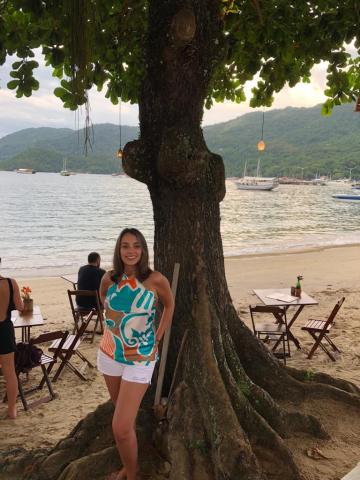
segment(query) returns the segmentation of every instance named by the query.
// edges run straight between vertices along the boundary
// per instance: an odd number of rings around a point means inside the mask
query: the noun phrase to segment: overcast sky
[[[35,76],[40,82],[40,89],[29,98],[16,99],[14,91],[7,89],[6,85],[9,80],[9,73],[11,65],[15,59],[10,57],[0,70],[0,138],[8,134],[25,128],[36,127],[59,127],[76,128],[75,113],[63,108],[61,101],[53,95],[53,90],[58,86],[59,80],[52,77],[50,68],[46,67],[39,55],[40,67],[35,70]],[[276,95],[272,108],[284,108],[288,106],[299,107],[310,107],[323,102],[325,98],[323,94],[326,78],[326,64],[319,64],[312,70],[312,84],[300,84],[293,88],[286,88]],[[91,118],[93,124],[104,123],[118,124],[118,107],[111,104],[109,100],[105,99],[104,94],[95,90],[90,92]],[[212,109],[205,111],[203,124],[207,125],[227,121],[254,110],[248,106],[248,102],[240,104],[226,102],[222,104],[215,104]],[[138,125],[138,105],[122,104],[122,125]],[[247,97],[250,98],[250,92],[253,84],[249,83],[246,87]],[[80,112],[79,125],[83,125],[83,118]]]

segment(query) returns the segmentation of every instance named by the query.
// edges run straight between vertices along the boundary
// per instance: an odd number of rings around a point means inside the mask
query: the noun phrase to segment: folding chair
[[[61,362],[53,378],[53,382],[56,382],[64,367],[66,366],[81,379],[86,381],[87,379],[83,373],[74,365],[70,361],[73,355],[77,356],[90,367],[93,368],[93,366],[89,360],[78,350],[83,336],[95,312],[91,311],[76,333],[67,336],[66,340],[59,346],[59,340],[57,340],[50,345],[49,350],[51,352],[58,352],[58,356]]]
[[[104,329],[104,324],[103,309],[100,300],[98,291],[94,290],[67,290],[72,313],[74,321],[74,328],[73,333],[77,332],[85,320],[88,316],[90,312],[94,313],[93,319],[95,323],[93,330],[87,330],[87,333],[91,333],[91,343],[93,343],[95,333],[103,333]],[[89,297],[93,298],[94,307],[89,309],[90,308],[84,308],[77,305],[76,300],[77,296]],[[100,325],[100,332],[98,332],[98,325]]]
[[[253,306],[249,305],[249,307],[252,323],[254,335],[265,343],[272,341],[276,342],[272,349],[272,351],[275,356],[283,359],[285,366],[286,364],[286,356],[290,356],[289,335],[286,314],[286,310],[280,307],[260,305]],[[268,313],[273,315],[277,320],[277,322],[269,322],[257,323],[255,320],[255,313]],[[282,344],[282,352],[276,352],[276,349],[281,342]]]
[[[56,331],[39,335],[37,338],[30,339],[29,343],[33,345],[39,345],[56,340],[58,344],[57,348],[53,350],[53,354],[51,357],[48,353],[43,353],[39,365],[32,367],[30,371],[38,367],[40,367],[42,371],[42,376],[38,385],[26,390],[24,390],[20,376],[20,372],[16,372],[18,383],[19,394],[25,411],[39,404],[49,402],[55,398],[55,393],[54,393],[49,375],[60,354],[61,349],[65,342],[69,332]],[[27,396],[34,392],[42,389],[45,383],[49,391],[49,395],[38,399],[30,403],[27,402],[26,396]]]
[[[335,318],[342,305],[345,300],[345,297],[342,297],[336,304],[330,314],[327,320],[324,321],[320,320],[310,319],[301,329],[308,332],[315,341],[315,342],[306,358],[311,359],[319,345],[325,353],[329,356],[332,361],[337,361],[333,355],[326,346],[323,341],[324,340],[328,343],[332,350],[340,353],[340,351],[329,337],[328,335],[334,323]]]

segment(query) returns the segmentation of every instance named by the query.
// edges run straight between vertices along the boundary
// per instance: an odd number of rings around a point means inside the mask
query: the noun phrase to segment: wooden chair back
[[[286,356],[290,356],[289,333],[286,314],[286,309],[278,306],[256,305],[255,306],[249,305],[249,309],[253,328],[254,335],[260,340],[264,342],[273,341],[275,342],[271,350],[275,356],[282,359],[286,366]],[[255,313],[268,313],[272,315],[272,321],[257,323],[255,321]],[[277,347],[282,344],[282,352],[277,352]],[[273,321],[275,317],[276,322]]]
[[[103,327],[104,323],[103,310],[100,299],[99,294],[97,290],[69,290],[67,291],[74,322],[74,333],[79,330],[85,319],[91,311],[95,314],[88,320],[94,319],[95,321],[94,329],[92,330],[91,341],[93,341],[97,328],[98,324],[100,324],[100,332],[103,333]],[[93,297],[95,306],[91,309],[87,308],[79,307],[76,302],[76,299],[78,296]]]
[[[77,344],[85,333],[92,318],[95,314],[94,310],[90,312],[86,318],[82,323],[74,336],[70,336],[73,337],[70,344],[66,346],[66,350],[71,356],[75,349]],[[62,350],[65,350],[63,347]]]
[[[329,327],[334,321],[341,307],[345,300],[345,297],[342,297],[335,305],[329,316],[324,325],[323,330],[326,332],[329,328]]]
[[[258,305],[254,305],[256,306],[249,305],[249,310],[250,312],[253,329],[254,334],[256,335],[258,330],[255,323],[254,313],[267,313],[271,314],[280,322],[285,324],[287,330],[287,325],[286,310],[281,307],[274,306]],[[274,325],[274,330],[276,329]]]
[[[51,342],[57,339],[61,339],[61,344],[65,343],[66,338],[65,333],[69,333],[67,332],[59,331],[55,331],[53,332],[49,332],[41,334],[36,337],[32,338],[30,338],[29,343],[33,345],[37,345],[46,343]]]
[[[92,308],[102,313],[101,300],[100,302],[99,292],[96,290],[67,290],[72,312],[77,312],[82,310],[85,311],[89,311],[90,308],[83,307],[79,307],[76,302],[76,297],[80,296],[87,297],[94,297],[94,306]]]
[[[309,352],[307,356],[310,360],[319,346],[327,354],[332,361],[337,361],[333,353],[334,352],[341,352],[338,348],[328,335],[336,317],[341,307],[345,300],[345,297],[342,297],[335,305],[326,321],[320,320],[310,319],[302,328],[302,330],[307,331],[315,342]],[[330,349],[333,351],[331,353]]]
[[[71,358],[74,354],[78,355],[80,359],[92,366],[90,362],[78,351],[78,347],[80,346],[81,340],[86,331],[90,321],[95,314],[96,313],[92,310],[85,319],[80,326],[76,332],[76,334],[70,335],[67,337],[66,342],[59,345],[56,341],[51,346],[49,350],[53,352],[53,351],[57,351],[61,362],[54,375],[53,379],[54,383],[57,380],[65,366],[66,365],[76,374],[82,379],[86,380],[86,379],[77,368],[71,364]]]

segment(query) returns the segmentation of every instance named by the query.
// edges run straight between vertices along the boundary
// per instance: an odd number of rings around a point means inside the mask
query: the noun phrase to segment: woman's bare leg
[[[16,419],[16,401],[18,390],[18,383],[16,374],[15,370],[15,366],[14,353],[10,353],[8,354],[0,355],[0,362],[2,367],[2,371],[6,382],[6,387],[8,406],[8,417],[12,419]]]
[[[116,405],[118,396],[120,388],[121,382],[122,377],[117,376],[111,376],[103,374],[107,388],[109,392],[110,397],[114,405],[115,407]]]
[[[124,467],[127,480],[136,480],[136,475],[138,468],[137,462],[138,452],[137,441],[135,429],[135,420],[143,397],[148,387],[148,384],[129,382],[122,379],[116,405],[112,425],[114,435],[120,456]],[[118,480],[122,478],[123,471],[120,471]]]
[[[110,397],[115,407],[116,406],[118,395],[120,389],[121,381],[121,377],[110,376],[104,374],[104,379],[108,389]],[[120,471],[112,473],[108,479],[109,480],[121,480],[126,478],[126,469],[123,467]],[[119,452],[119,445],[117,445],[118,450]]]

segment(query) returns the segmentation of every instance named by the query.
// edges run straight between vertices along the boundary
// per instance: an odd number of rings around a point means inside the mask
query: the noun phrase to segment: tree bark
[[[174,323],[172,351],[177,350],[185,329],[193,326],[191,320],[193,299],[198,295],[197,271],[201,266],[214,296],[213,301],[222,311],[222,305],[228,303],[230,299],[226,284],[220,228],[220,218],[219,203],[225,195],[225,178],[222,158],[208,151],[204,140],[201,125],[204,103],[212,73],[221,55],[221,18],[217,1],[198,0],[192,1],[150,2],[149,32],[147,57],[148,75],[144,80],[140,103],[140,139],[127,145],[124,154],[124,170],[131,176],[147,184],[153,204],[155,228],[154,250],[155,256],[155,267],[170,278],[174,263],[181,263],[181,284],[177,298],[177,318],[182,319]],[[170,364],[174,365],[174,356],[170,354]]]

